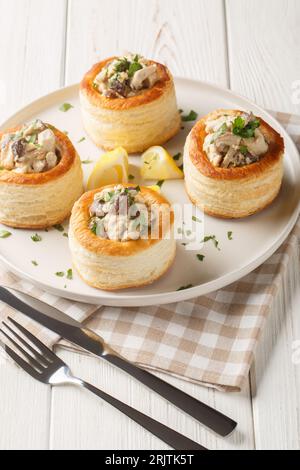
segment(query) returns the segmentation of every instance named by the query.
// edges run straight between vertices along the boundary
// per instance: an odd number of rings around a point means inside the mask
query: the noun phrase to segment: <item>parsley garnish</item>
[[[56,272],[55,275],[59,277],[64,277],[64,274],[66,273],[62,272]]]
[[[64,232],[63,235],[63,236],[68,238],[68,233]]]
[[[233,123],[233,134],[234,134],[243,138],[249,138],[254,137],[255,131],[255,129],[259,127],[260,123],[259,119],[255,119],[251,121],[246,125],[245,126],[245,121],[241,116],[237,116],[239,117],[236,117]]]
[[[42,239],[42,237],[36,233],[37,234],[32,235],[31,237],[32,241],[36,242],[40,242]]]
[[[192,216],[192,219],[193,221],[201,223],[202,222],[198,217],[194,216]]]
[[[178,153],[173,156],[173,160],[177,161],[181,158],[182,154],[180,152]]]
[[[64,232],[64,228],[62,224],[56,224],[52,227],[61,232]]]
[[[164,182],[164,180],[159,180],[156,184],[157,186],[162,187],[162,186]]]
[[[128,70],[130,65],[130,63],[126,57],[125,57],[121,59],[117,63],[114,68],[116,72],[123,72]]]
[[[87,139],[84,137],[83,137],[76,142],[79,143],[80,143],[84,141],[85,140]]]
[[[191,110],[188,115],[184,115],[181,117],[182,121],[195,121],[197,119],[198,115],[195,111]]]
[[[31,262],[34,266],[38,266],[38,265],[37,261],[33,260]]]
[[[96,236],[97,230],[97,224],[95,221],[92,227],[91,226],[91,230]]]
[[[211,143],[212,143],[219,137],[224,134],[227,130],[227,124],[225,123],[223,123],[221,127],[214,133],[212,139],[211,138]]]
[[[71,268],[67,270],[67,276],[66,274],[67,279],[72,280],[73,278],[73,272]]]
[[[189,285],[179,287],[177,290],[178,291],[179,291],[191,288],[192,287],[194,286],[191,284],[187,284]]]
[[[205,257],[205,256],[201,254],[198,254],[196,255],[198,260],[201,261],[203,261]]]
[[[215,235],[208,235],[210,236],[205,236],[202,241],[204,242],[213,241],[215,247],[219,250],[220,250],[219,246],[218,246],[219,244],[218,240],[217,240]]]
[[[12,234],[11,232],[4,230],[0,230],[0,238],[7,238],[11,236]]]
[[[92,160],[87,159],[85,160],[81,160],[81,163],[84,164],[88,164],[92,163]]]
[[[69,103],[63,103],[59,108],[60,111],[65,112],[66,112],[72,108],[74,108],[72,107],[74,106]]]
[[[247,146],[241,145],[239,149],[242,154],[245,155],[248,153],[248,149]]]
[[[131,78],[132,78],[135,73],[139,70],[143,68],[141,64],[139,62],[135,62],[135,61],[131,63],[128,70],[128,77]]]
[[[129,180],[133,180],[135,178],[134,175],[130,174],[129,173],[128,178]]]
[[[228,239],[231,240],[233,239],[232,234],[233,232],[232,231],[228,231],[227,234]]]

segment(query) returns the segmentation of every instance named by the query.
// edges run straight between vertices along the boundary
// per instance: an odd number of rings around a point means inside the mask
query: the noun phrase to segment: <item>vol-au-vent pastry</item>
[[[70,213],[73,205],[83,192],[83,177],[80,159],[68,137],[56,128],[37,119],[37,120],[16,128],[0,133],[0,222],[13,227],[41,229],[62,222]]]
[[[80,99],[84,126],[89,136],[97,145],[109,150],[122,145],[129,153],[142,151],[153,145],[162,144],[175,135],[180,129],[180,117],[178,112],[173,78],[166,66],[138,55],[129,54],[125,56],[109,58],[94,65],[90,71],[85,74],[80,86]]]
[[[110,185],[84,193],[75,204],[71,214],[69,234],[69,244],[73,262],[82,279],[88,284],[94,287],[106,290],[113,290],[125,288],[142,286],[153,282],[165,273],[173,262],[175,256],[176,244],[173,235],[173,213],[168,202],[162,195],[148,187],[144,187],[125,185]]]
[[[192,202],[209,215],[227,218],[236,218],[245,217],[260,211],[271,203],[279,192],[283,176],[283,165],[284,143],[283,138],[268,124],[262,119],[255,116],[250,112],[245,112],[238,110],[221,110],[213,112],[199,120],[192,129],[187,138],[184,151],[184,169],[186,190]]]

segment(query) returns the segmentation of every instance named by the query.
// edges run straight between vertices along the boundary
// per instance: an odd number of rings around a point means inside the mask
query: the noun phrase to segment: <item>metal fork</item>
[[[71,384],[83,387],[87,389],[113,406],[176,450],[206,450],[204,447],[172,429],[129,406],[92,385],[72,375],[69,367],[54,353],[25,328],[13,319],[8,317],[10,324],[2,322],[6,329],[1,328],[0,331],[26,359],[24,359],[6,344],[2,344],[7,354],[22,368],[30,375],[37,380],[46,384],[53,385]],[[20,336],[15,330],[16,328],[24,336]],[[21,344],[27,348],[24,349]]]

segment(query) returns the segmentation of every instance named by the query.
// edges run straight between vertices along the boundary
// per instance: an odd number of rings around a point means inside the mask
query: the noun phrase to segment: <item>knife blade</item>
[[[180,390],[147,371],[131,363],[119,355],[97,334],[69,316],[55,308],[13,287],[7,287],[0,286],[0,300],[22,313],[63,337],[74,344],[95,355],[106,360],[110,363],[121,369],[200,422],[220,435],[225,436],[231,433],[237,425],[235,421],[222,413]],[[22,294],[23,298],[27,299],[30,305],[14,295],[7,289],[11,289]]]

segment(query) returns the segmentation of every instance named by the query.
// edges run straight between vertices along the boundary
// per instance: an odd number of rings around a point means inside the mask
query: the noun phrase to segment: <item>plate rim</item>
[[[230,273],[227,273],[216,279],[210,281],[187,289],[139,295],[135,294],[124,296],[119,290],[114,296],[108,297],[101,296],[101,290],[97,290],[96,295],[71,293],[60,288],[53,287],[44,282],[40,281],[29,274],[16,267],[0,253],[0,260],[9,270],[23,279],[27,280],[38,287],[54,295],[76,301],[99,305],[131,307],[173,303],[192,299],[202,295],[206,295],[212,292],[225,287],[235,282],[250,273],[262,264],[278,249],[288,236],[296,223],[300,212],[300,198],[297,206],[285,227],[266,251],[262,254],[242,267],[241,267]],[[208,87],[218,92],[224,93],[230,98],[242,100],[251,107],[255,107],[259,111],[266,115],[270,122],[280,127],[282,133],[285,140],[297,155],[299,155],[297,147],[288,133],[277,119],[269,112],[246,97],[227,88],[207,81],[198,80],[185,77],[174,76],[175,83],[180,81]],[[0,131],[10,126],[10,123],[17,119],[21,114],[25,114],[30,111],[32,107],[40,105],[42,107],[45,100],[52,99],[61,93],[61,94],[74,92],[79,89],[79,83],[74,83],[57,89],[34,100],[27,104],[11,115],[0,125]],[[300,158],[297,165],[300,173]]]

